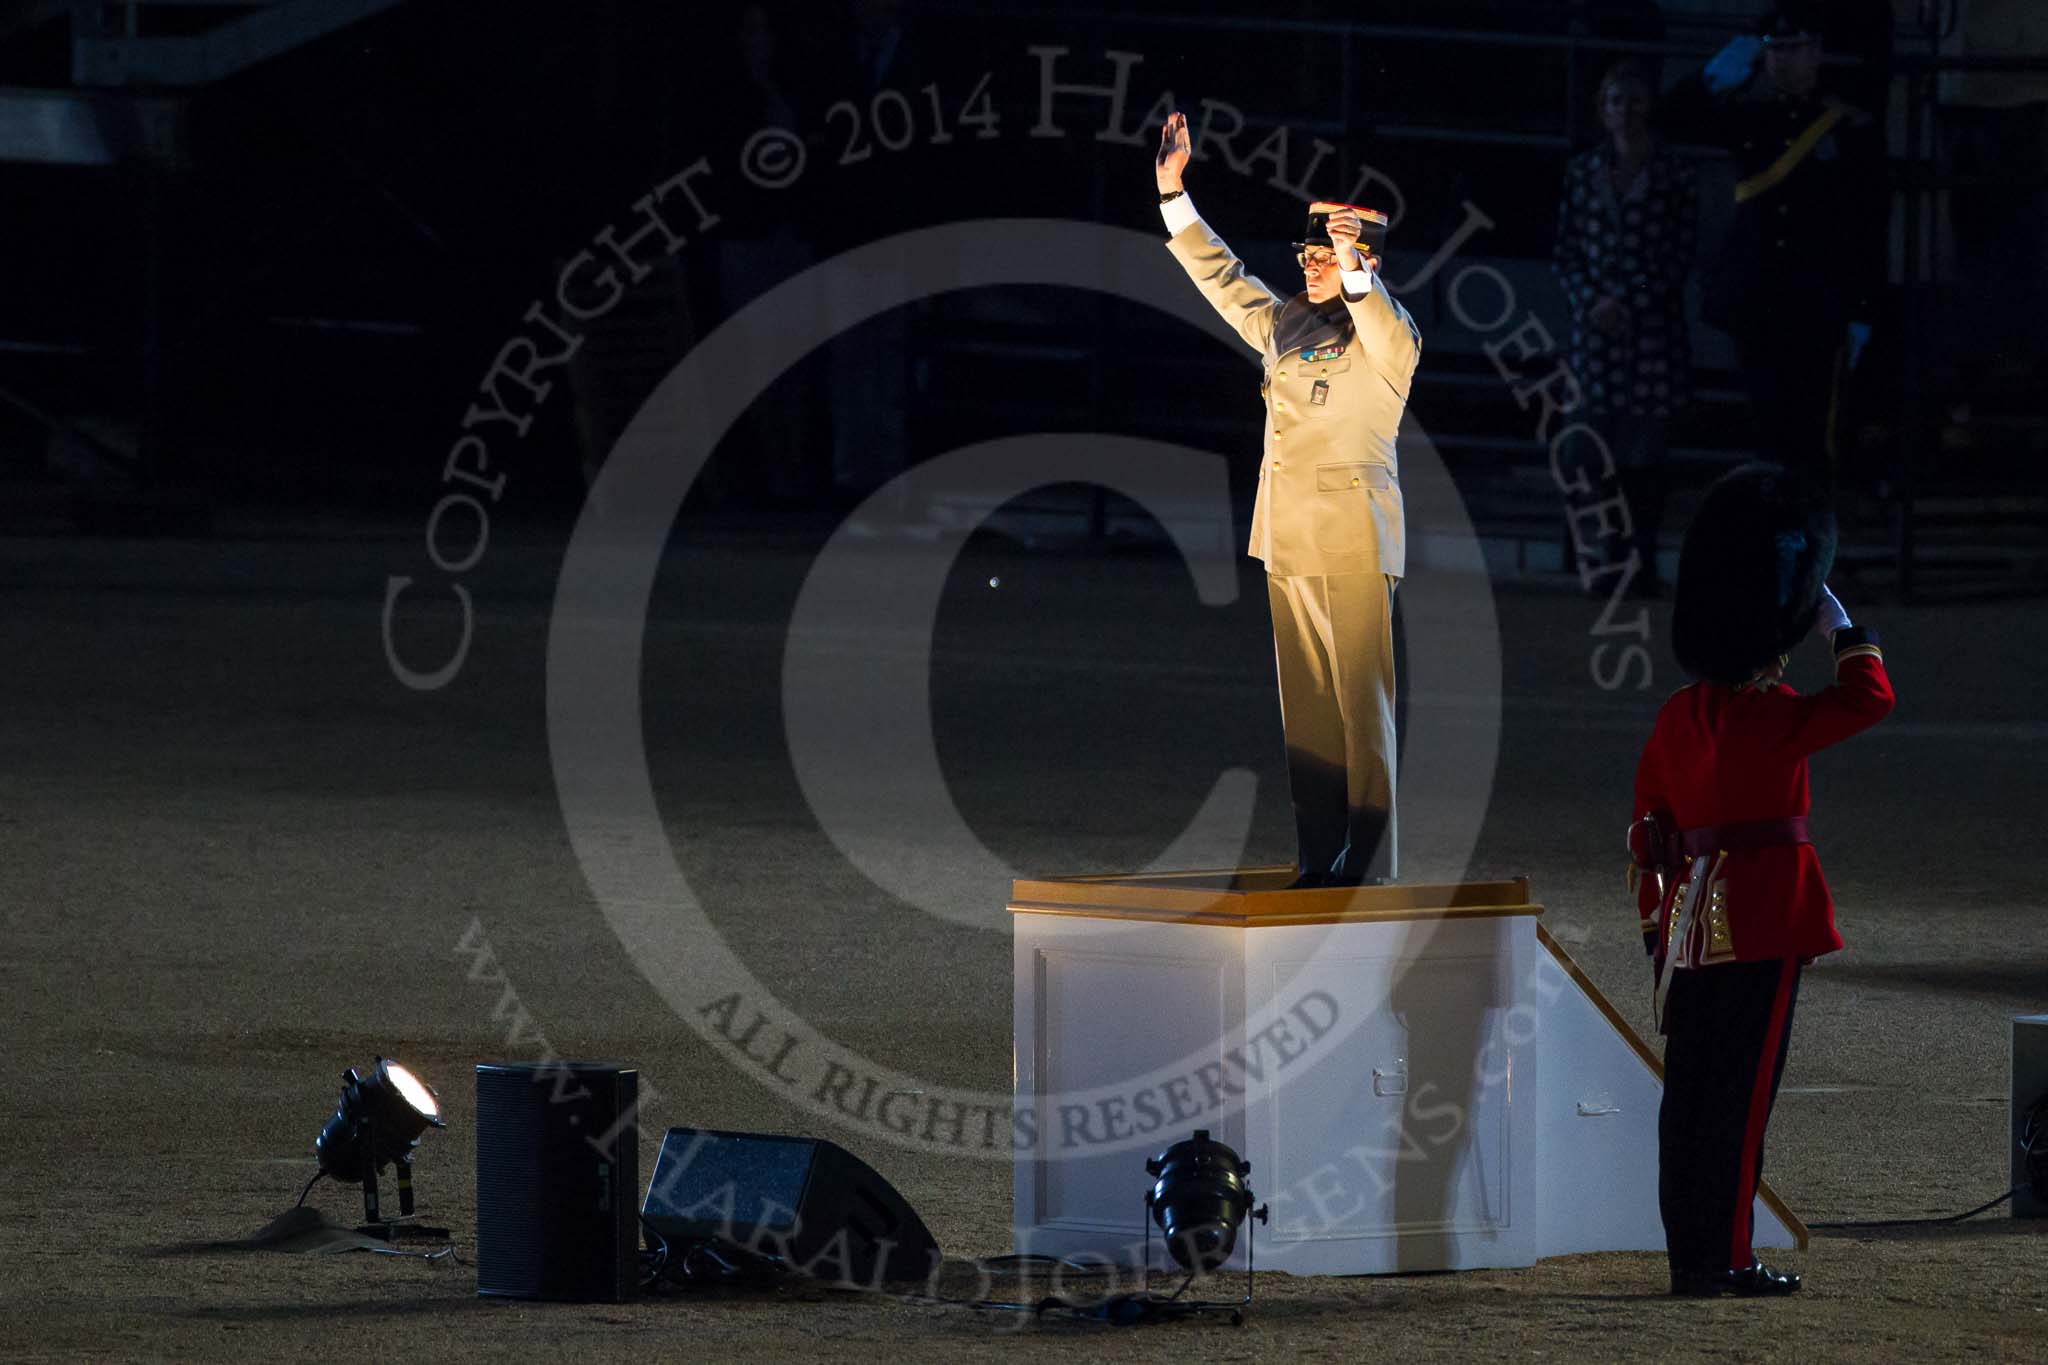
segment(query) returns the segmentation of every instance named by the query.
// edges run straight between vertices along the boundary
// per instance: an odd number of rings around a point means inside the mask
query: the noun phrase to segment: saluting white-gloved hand
[[[1816,612],[1813,630],[1823,641],[1831,641],[1834,632],[1851,624],[1848,614],[1832,590],[1824,585],[1822,597]]]

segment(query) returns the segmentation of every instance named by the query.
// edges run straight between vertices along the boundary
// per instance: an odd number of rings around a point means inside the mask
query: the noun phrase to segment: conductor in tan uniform
[[[1155,167],[1170,251],[1206,298],[1262,358],[1266,422],[1249,549],[1266,567],[1302,887],[1390,882],[1397,876],[1395,683],[1391,620],[1392,593],[1404,569],[1405,539],[1395,440],[1421,347],[1414,321],[1377,279],[1387,219],[1372,210],[1325,202],[1310,205],[1309,230],[1297,246],[1306,288],[1286,297],[1253,276],[1199,216],[1181,184],[1191,151],[1184,114],[1167,118]]]

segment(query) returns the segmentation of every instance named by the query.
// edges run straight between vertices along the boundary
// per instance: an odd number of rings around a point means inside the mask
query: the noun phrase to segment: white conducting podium
[[[1289,891],[1292,869],[1017,880],[1013,889],[1015,1087],[1023,1140],[1014,1163],[1014,1232],[1020,1252],[1136,1259],[1144,1234],[1145,1159],[1201,1127],[1251,1162],[1250,1184],[1272,1217],[1258,1232],[1258,1264],[1305,1275],[1520,1266],[1552,1254],[1664,1248],[1656,1194],[1660,1064],[1541,926],[1525,880]],[[1805,1246],[1805,1229],[1766,1186],[1756,1203],[1756,1246]]]

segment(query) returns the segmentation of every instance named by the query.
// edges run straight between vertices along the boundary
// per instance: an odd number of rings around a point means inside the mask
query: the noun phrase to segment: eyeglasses
[[[1296,252],[1297,264],[1304,269],[1315,269],[1320,270],[1334,268],[1338,262],[1333,252]]]

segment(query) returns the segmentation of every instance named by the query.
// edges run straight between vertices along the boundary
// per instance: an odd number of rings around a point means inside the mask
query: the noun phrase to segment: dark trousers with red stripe
[[[1762,1173],[1765,1132],[1784,1066],[1800,972],[1797,958],[1724,964],[1674,972],[1665,1008],[1665,1086],[1659,1117],[1659,1196],[1671,1267],[1682,1272],[1743,1268],[1751,1263],[1752,1207]]]

